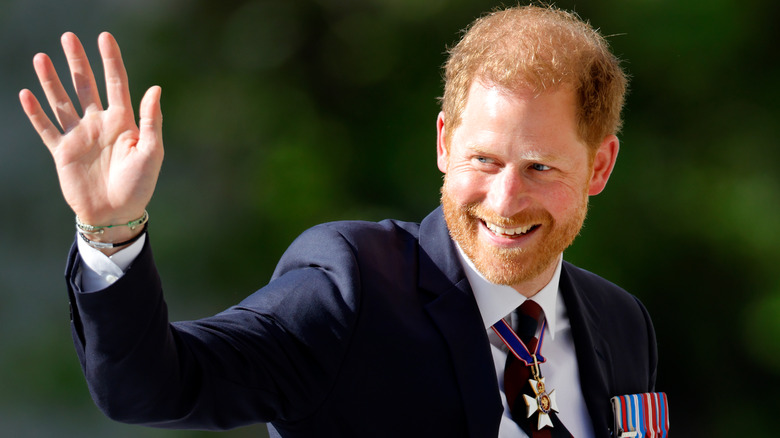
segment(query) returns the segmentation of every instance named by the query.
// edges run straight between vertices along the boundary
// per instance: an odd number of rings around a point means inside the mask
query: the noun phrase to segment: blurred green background
[[[98,72],[96,38],[101,30],[113,31],[123,49],[135,103],[149,85],[162,85],[167,159],[150,210],[154,246],[174,320],[208,316],[240,300],[266,282],[278,257],[296,235],[318,222],[350,218],[419,220],[437,205],[441,177],[435,165],[435,122],[445,49],[474,18],[501,3],[487,0],[260,0],[256,1],[112,0],[2,0],[0,11],[0,340],[0,435],[34,437],[265,437],[264,425],[222,433],[156,430],[115,423],[103,417],[90,401],[70,340],[67,299],[61,274],[74,233],[72,214],[62,200],[51,159],[19,107],[17,93],[25,87],[42,96],[30,62],[36,51],[48,52],[69,84],[58,35],[69,30],[79,34]],[[779,120],[778,55],[780,3],[772,0],[569,0],[556,3],[587,18],[607,36],[632,78],[618,164],[607,191],[595,198],[582,236],[566,254],[567,259],[618,283],[642,299],[655,319],[661,360],[657,388],[670,394],[673,437],[771,436],[777,408],[774,391],[780,389],[780,233]]]

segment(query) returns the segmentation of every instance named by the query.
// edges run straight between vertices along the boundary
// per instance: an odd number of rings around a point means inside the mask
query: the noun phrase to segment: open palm
[[[104,109],[101,103],[95,79],[82,45],[74,34],[68,32],[62,36],[62,44],[69,66],[73,82],[83,113],[79,115],[61,83],[49,57],[44,54],[37,54],[32,62],[47,99],[61,130],[47,116],[31,91],[25,89],[20,92],[21,105],[34,127],[53,156],[62,191],[66,201],[82,221],[96,225],[124,223],[140,217],[153,194],[163,157],[162,135],[161,130],[160,88],[156,86],[149,89],[141,101],[138,125],[136,121],[130,99],[127,76],[118,45],[111,34],[104,33],[99,36],[99,47],[105,72],[108,107]]]

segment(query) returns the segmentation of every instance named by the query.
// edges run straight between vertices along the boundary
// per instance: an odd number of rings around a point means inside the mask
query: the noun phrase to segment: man
[[[616,160],[625,77],[602,37],[575,16],[552,8],[517,6],[479,19],[450,54],[437,138],[438,167],[445,174],[441,206],[418,224],[389,220],[377,223],[343,222],[320,225],[299,236],[282,257],[269,284],[234,307],[207,319],[170,324],[145,228],[146,212],[162,162],[160,88],[152,87],[141,101],[139,125],[135,126],[120,49],[109,34],[100,35],[99,45],[106,72],[108,108],[103,110],[90,67],[76,36],[66,33],[61,40],[84,113],[78,116],[46,55],[35,55],[34,67],[63,133],[47,118],[29,90],[20,93],[23,108],[54,157],[64,196],[76,214],[79,231],[67,268],[75,344],[95,403],[109,416],[121,421],[164,427],[219,429],[266,421],[273,436],[435,437],[611,436],[610,397],[654,390],[657,351],[650,318],[640,302],[617,286],[562,261],[562,252],[581,230],[589,197],[603,191]],[[519,344],[512,341],[512,328],[518,330]],[[517,380],[523,395],[510,387]]]

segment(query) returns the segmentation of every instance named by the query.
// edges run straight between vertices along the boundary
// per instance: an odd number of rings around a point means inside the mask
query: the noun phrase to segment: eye
[[[535,163],[531,165],[531,167],[532,169],[538,171],[546,171],[551,169],[552,168],[548,166],[543,164],[537,163]]]
[[[492,158],[490,158],[482,156],[475,156],[474,159],[478,162],[482,164],[491,164],[495,162]]]

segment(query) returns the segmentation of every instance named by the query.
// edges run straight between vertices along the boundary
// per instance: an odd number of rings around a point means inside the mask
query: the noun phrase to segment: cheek
[[[575,200],[573,193],[565,190],[551,190],[541,197],[542,203],[547,206],[548,209],[552,211],[558,212],[567,210],[573,204]]]
[[[484,178],[473,172],[460,172],[452,169],[445,177],[445,189],[451,198],[461,204],[467,204],[481,201],[485,195],[485,188],[489,184]]]
[[[559,220],[563,217],[566,217],[579,210],[587,200],[587,195],[583,190],[565,186],[561,186],[548,189],[542,193],[537,193],[536,199],[551,215]]]

